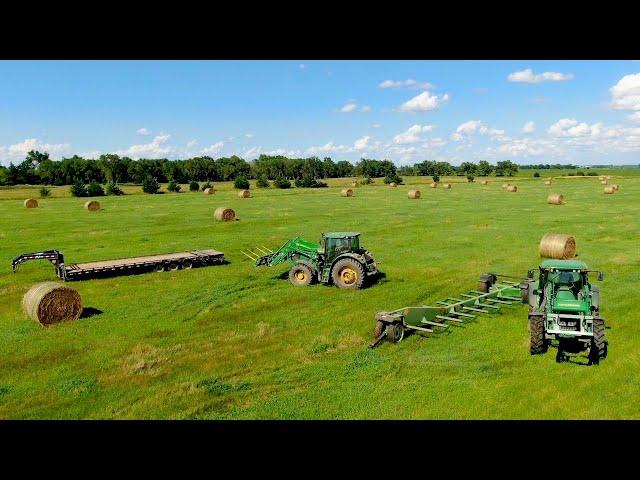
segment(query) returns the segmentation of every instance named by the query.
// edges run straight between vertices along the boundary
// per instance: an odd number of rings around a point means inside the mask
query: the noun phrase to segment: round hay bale
[[[213,188],[207,188],[203,190],[203,192],[204,194],[209,195],[215,194],[215,191],[217,191]]]
[[[482,180],[480,183],[480,185],[488,185],[488,181],[486,180]]]
[[[601,182],[600,180],[600,184],[605,185],[609,184],[608,183],[606,180],[602,180]]]
[[[353,191],[351,188],[341,189],[341,196],[344,197],[352,197],[353,195]]]
[[[601,181],[605,180],[605,177],[603,176],[599,176],[599,180]]]
[[[507,188],[510,184],[508,183],[506,183],[502,185],[502,188]]]
[[[612,194],[616,192],[616,189],[611,185],[607,185],[606,187],[605,185],[604,192],[606,194]]]
[[[552,185],[552,182],[549,180],[545,181],[544,184],[548,186]]]
[[[235,212],[233,209],[226,207],[218,207],[214,212],[214,218],[219,221],[231,221],[235,220],[236,216]]]
[[[433,182],[430,184],[430,188],[437,188],[438,184],[437,182]]]
[[[443,188],[447,189],[451,189],[451,184],[449,183],[444,183],[443,186]]]
[[[393,187],[397,187],[397,184],[394,182],[392,182],[388,184],[390,185],[388,186]]]
[[[27,208],[37,208],[38,206],[38,202],[36,199],[30,198],[25,200],[24,201],[24,206]]]
[[[567,259],[574,258],[576,253],[576,243],[574,237],[569,235],[563,234],[547,233],[541,238],[539,246],[539,253],[541,257],[557,259]]]
[[[251,196],[251,192],[248,190],[240,190],[238,193],[238,197],[243,198],[250,198]]]
[[[620,187],[619,184],[611,184],[612,188],[613,186],[616,192],[619,190]]]
[[[547,203],[550,204],[559,205],[564,204],[564,195],[556,193],[554,193],[547,196]]]
[[[34,285],[24,296],[22,300],[22,307],[25,314],[42,325],[47,325],[64,321],[77,320],[81,314],[83,309],[81,295],[75,290],[60,283],[52,282],[45,282]]]
[[[515,185],[511,185],[511,184],[507,186],[507,191],[512,192],[517,192],[517,186]]]
[[[408,198],[411,199],[419,199],[421,196],[421,192],[418,190],[413,190],[413,189],[408,191]]]
[[[609,175],[607,175],[606,178],[608,180],[610,180],[612,177]]]
[[[84,208],[88,211],[96,211],[100,210],[101,206],[99,202],[95,200],[89,200],[91,201],[87,201],[84,205]]]

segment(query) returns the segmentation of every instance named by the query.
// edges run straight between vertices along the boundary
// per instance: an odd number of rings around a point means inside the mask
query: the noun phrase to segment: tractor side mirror
[[[529,269],[527,273],[527,278],[530,279],[534,279],[534,277],[535,273],[533,269]]]
[[[604,273],[604,272],[599,271],[597,277],[598,281],[603,281],[605,276]]]

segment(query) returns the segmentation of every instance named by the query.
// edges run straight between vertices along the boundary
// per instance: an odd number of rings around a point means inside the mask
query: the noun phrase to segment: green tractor
[[[292,265],[289,274],[289,279],[292,284],[298,286],[303,286],[318,282],[328,284],[332,282],[340,288],[353,289],[362,288],[366,279],[378,273],[377,265],[371,254],[360,246],[360,233],[344,232],[322,233],[321,245],[297,237],[288,241],[274,252],[262,247],[242,252],[254,261],[256,266],[276,266],[288,260]]]
[[[553,340],[557,342],[556,362],[568,361],[570,353],[578,353],[588,350],[588,365],[598,364],[601,358],[607,357],[608,343],[605,337],[605,319],[600,316],[600,291],[598,287],[591,284],[588,277],[590,271],[584,262],[575,260],[546,260],[540,265],[538,280],[533,269],[528,272],[527,279],[520,284],[522,301],[529,305],[530,352],[532,355],[545,353]],[[603,272],[598,272],[598,280],[601,281],[605,278]]]

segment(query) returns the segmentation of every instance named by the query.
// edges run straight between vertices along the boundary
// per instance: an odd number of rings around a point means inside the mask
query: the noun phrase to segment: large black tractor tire
[[[608,343],[605,337],[605,328],[604,319],[594,319],[594,334],[589,351],[589,365],[598,365],[601,358],[606,358],[608,351]]]
[[[545,337],[544,321],[544,317],[540,315],[531,315],[529,318],[529,330],[530,336],[529,347],[531,355],[546,353],[548,349],[548,343]]]
[[[304,286],[309,285],[313,282],[314,274],[310,267],[304,264],[297,264],[292,267],[289,272],[289,279],[292,284],[296,286]]]
[[[398,342],[402,341],[405,335],[405,326],[400,322],[398,322],[387,326],[386,333],[386,338],[394,343],[398,343]]]
[[[331,274],[333,282],[336,285],[340,288],[351,289],[360,289],[364,285],[365,277],[365,271],[361,263],[352,258],[344,258],[337,261],[333,266]]]

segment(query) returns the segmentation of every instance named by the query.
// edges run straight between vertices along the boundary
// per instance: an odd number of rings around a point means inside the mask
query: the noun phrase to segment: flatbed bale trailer
[[[55,266],[57,276],[66,281],[78,280],[103,276],[114,276],[148,272],[152,271],[161,272],[166,270],[173,271],[180,269],[189,269],[196,267],[225,263],[223,252],[211,249],[207,250],[196,250],[188,252],[182,252],[107,260],[92,262],[65,264],[63,254],[56,250],[52,250],[23,254],[15,258],[12,262],[12,267],[14,274],[19,265],[25,261],[43,259],[48,260]]]

